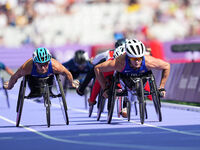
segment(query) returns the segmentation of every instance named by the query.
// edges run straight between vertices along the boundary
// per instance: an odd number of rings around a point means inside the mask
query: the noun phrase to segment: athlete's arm
[[[106,89],[107,88],[106,85],[106,80],[103,74],[103,72],[110,72],[116,70],[116,60],[109,60],[107,61],[106,61],[97,65],[94,69],[96,77],[98,80],[102,88],[102,89]]]
[[[109,52],[109,50],[104,52],[103,52],[95,56],[92,62],[93,65],[97,65],[102,59],[106,59],[107,56]]]
[[[14,73],[10,68],[6,67],[5,66],[5,71],[12,76]]]
[[[69,81],[69,82],[72,86],[73,87],[77,87],[77,83],[75,83],[73,82],[73,78],[72,74],[68,71],[69,70],[65,68],[61,63],[56,60],[52,58],[51,60],[52,62],[53,72],[56,74],[60,74],[66,77]]]
[[[10,82],[5,82],[4,84],[4,88],[8,89],[12,89],[19,78],[26,75],[30,74],[32,69],[32,62],[33,64],[32,58],[28,60],[12,75],[9,81]]]
[[[151,56],[145,56],[145,61],[147,68],[151,69],[155,69],[162,70],[162,75],[160,83],[160,88],[164,88],[167,80],[169,76],[170,72],[170,64],[167,62],[160,59],[155,58]]]

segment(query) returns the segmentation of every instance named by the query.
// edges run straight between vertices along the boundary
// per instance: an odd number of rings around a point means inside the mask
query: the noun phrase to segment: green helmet
[[[45,63],[50,61],[52,56],[51,55],[48,49],[44,48],[38,48],[34,51],[33,56],[33,61],[36,63]]]

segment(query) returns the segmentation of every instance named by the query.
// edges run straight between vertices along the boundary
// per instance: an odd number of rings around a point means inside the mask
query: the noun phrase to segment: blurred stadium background
[[[0,0],[0,60],[13,69],[17,68],[29,58],[31,57],[33,50],[37,47],[46,46],[60,62],[66,61],[72,57],[75,50],[79,49],[83,49],[87,51],[92,58],[99,52],[103,51],[107,49],[114,48],[114,44],[116,40],[123,37],[128,38],[136,38],[144,42],[148,48],[151,48],[151,55],[155,57],[163,59],[171,63],[172,71],[167,85],[168,99],[196,102],[200,102],[200,83],[199,76],[200,48],[198,44],[200,41],[200,0]],[[171,48],[175,45],[181,46],[174,50]]]

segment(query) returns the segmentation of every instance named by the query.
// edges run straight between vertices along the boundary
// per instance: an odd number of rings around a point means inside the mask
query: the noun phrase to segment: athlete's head
[[[127,39],[125,45],[126,53],[128,56],[133,66],[137,68],[141,66],[142,61],[143,57],[145,54],[146,49],[143,43],[140,41],[136,39]]]
[[[33,53],[33,61],[36,65],[37,66],[37,70],[41,73],[46,73],[48,69],[48,66],[52,56],[51,55],[48,49],[44,48],[37,48]]]
[[[114,50],[114,52],[113,57],[116,58],[125,53],[125,44],[124,44],[120,46]]]
[[[77,50],[75,53],[74,60],[75,64],[80,67],[83,68],[85,66],[88,59],[88,57],[87,53],[83,50]]]
[[[124,44],[126,40],[125,38],[121,38],[123,39],[118,39],[115,43],[115,48],[116,48]]]

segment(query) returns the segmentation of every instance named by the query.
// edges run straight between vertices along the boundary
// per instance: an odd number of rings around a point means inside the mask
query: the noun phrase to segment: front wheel
[[[159,122],[163,121],[162,120],[161,108],[160,99],[159,92],[156,85],[154,76],[152,74],[150,85],[152,96],[154,106],[156,113],[158,117]]]
[[[127,115],[128,121],[130,121],[131,115],[131,103],[126,96],[125,98],[127,109]]]
[[[47,126],[50,127],[50,104],[51,106],[49,95],[49,89],[47,85],[46,90],[44,96],[43,95],[44,100],[44,104],[46,108],[46,112]]]
[[[111,87],[111,92],[109,92],[108,101],[108,114],[107,123],[110,124],[112,119],[114,108],[116,96],[116,92],[115,87],[116,89],[116,83],[114,79],[113,79]]]
[[[137,92],[139,102],[139,106],[140,120],[141,124],[144,124],[145,112],[144,96],[144,91],[143,82],[141,78],[140,81],[136,84],[139,84],[138,89],[137,88],[138,94]]]
[[[21,81],[19,92],[18,96],[17,107],[16,111],[17,111],[16,126],[17,127],[19,127],[20,122],[21,118],[22,112],[24,101],[25,92],[26,88],[26,79],[27,78],[23,77],[23,81]]]
[[[58,74],[57,76],[56,74],[56,80],[57,80],[60,91],[62,98],[62,102],[61,107],[63,114],[64,119],[67,125],[69,124],[68,111],[67,113],[68,107],[67,109],[67,104],[64,91],[63,87],[61,83],[61,81]]]
[[[101,116],[102,111],[103,112],[105,105],[105,101],[106,99],[101,95],[103,94],[102,91],[103,90],[101,90],[98,97],[98,101],[97,108],[98,106],[97,117],[97,121],[99,121]]]

